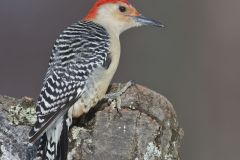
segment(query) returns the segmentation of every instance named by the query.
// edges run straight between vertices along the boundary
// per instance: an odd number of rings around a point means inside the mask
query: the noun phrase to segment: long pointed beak
[[[139,23],[141,25],[148,25],[152,26],[161,27],[161,28],[165,27],[162,23],[156,20],[155,20],[148,18],[145,17],[141,15],[142,16],[135,16],[133,17],[137,23]]]

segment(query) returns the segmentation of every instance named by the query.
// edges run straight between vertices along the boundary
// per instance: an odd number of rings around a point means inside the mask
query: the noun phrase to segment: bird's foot
[[[105,97],[105,99],[107,99],[109,103],[112,103],[114,100],[115,102],[116,106],[115,104],[117,110],[120,115],[122,114],[120,113],[121,107],[121,95],[123,95],[129,87],[133,86],[135,84],[134,81],[130,81],[128,82],[127,82],[125,86],[123,88],[116,92],[107,94]]]

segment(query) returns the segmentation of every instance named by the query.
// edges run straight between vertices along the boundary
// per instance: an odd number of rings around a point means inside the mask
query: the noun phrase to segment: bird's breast
[[[96,69],[91,75],[88,79],[88,80],[85,87],[84,92],[79,100],[74,104],[72,112],[73,112],[73,117],[78,117],[85,113],[87,113],[91,107],[95,106],[105,95],[111,81],[117,69],[119,63],[120,57],[120,43],[118,38],[110,38],[110,54],[111,62],[108,68],[104,68],[104,67]]]

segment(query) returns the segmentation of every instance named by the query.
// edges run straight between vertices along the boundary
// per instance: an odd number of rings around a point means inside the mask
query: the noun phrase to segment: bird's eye
[[[126,12],[127,8],[123,6],[119,6],[119,11],[123,13],[124,12]]]

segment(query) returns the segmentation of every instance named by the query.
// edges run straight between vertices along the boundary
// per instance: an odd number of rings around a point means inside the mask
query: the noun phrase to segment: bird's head
[[[143,16],[127,1],[129,0],[98,0],[85,18],[86,21],[93,21],[103,26],[108,29],[109,29],[119,35],[124,31],[133,27],[135,27],[145,25],[150,25],[154,26],[163,27],[163,24],[155,20],[150,19]]]

